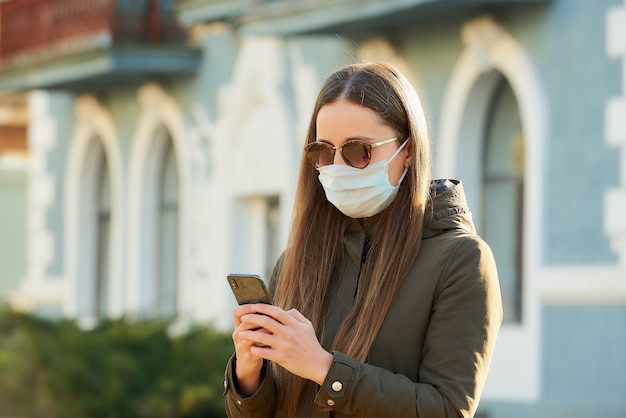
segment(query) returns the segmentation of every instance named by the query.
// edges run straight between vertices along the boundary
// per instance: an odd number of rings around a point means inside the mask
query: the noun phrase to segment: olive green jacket
[[[341,417],[400,417],[404,418],[471,417],[475,413],[487,374],[496,338],[502,319],[501,299],[495,262],[490,248],[475,232],[460,181],[438,181],[439,191],[433,199],[432,208],[425,216],[423,238],[417,260],[401,286],[376,338],[366,362],[360,362],[340,352],[334,352],[332,365],[322,386],[309,382],[299,403],[296,418]],[[326,342],[336,332],[354,297],[367,230],[356,221],[345,237],[346,256],[341,262],[341,275],[334,305],[329,309]],[[225,407],[229,417],[287,417],[286,412],[276,408],[277,391],[271,372],[267,371],[257,392],[245,398],[238,394],[233,379],[234,357],[227,365],[225,383]]]

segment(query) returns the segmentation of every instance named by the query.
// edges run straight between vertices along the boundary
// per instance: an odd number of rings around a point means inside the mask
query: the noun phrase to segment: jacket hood
[[[472,234],[476,233],[463,188],[462,182],[458,180],[440,179],[442,180],[433,180],[431,184],[431,197],[424,216],[423,239],[431,238],[438,235],[447,230],[458,229],[466,231]]]

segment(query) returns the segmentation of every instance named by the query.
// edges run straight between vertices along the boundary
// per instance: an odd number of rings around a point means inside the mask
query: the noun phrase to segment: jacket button
[[[338,392],[342,390],[343,386],[341,382],[340,381],[336,381],[332,383],[331,387],[333,391]]]
[[[327,402],[328,405],[332,407],[333,405],[334,407],[335,402],[331,399],[330,398]]]

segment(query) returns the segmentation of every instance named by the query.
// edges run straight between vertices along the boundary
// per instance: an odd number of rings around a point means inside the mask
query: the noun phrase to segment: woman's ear
[[[404,164],[404,167],[410,167],[412,163],[413,159],[414,150],[413,149],[413,145],[411,140],[409,137],[409,141],[410,141],[407,145],[406,149],[407,151]]]

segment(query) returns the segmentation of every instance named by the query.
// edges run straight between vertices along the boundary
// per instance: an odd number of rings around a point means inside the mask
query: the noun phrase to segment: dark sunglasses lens
[[[363,168],[367,166],[369,162],[369,155],[368,150],[365,144],[360,141],[349,141],[343,145],[342,151],[342,155],[347,163],[352,166],[358,168]]]
[[[317,167],[329,165],[333,163],[334,157],[333,149],[327,145],[323,143],[313,143],[307,147],[307,152],[309,160]]]

